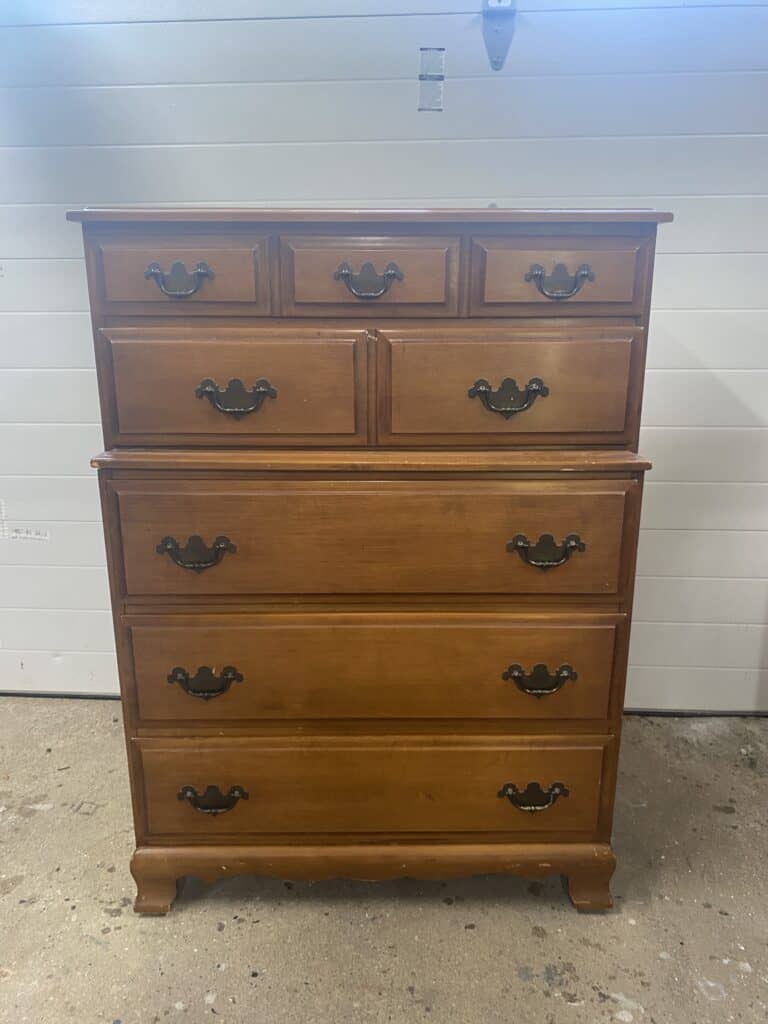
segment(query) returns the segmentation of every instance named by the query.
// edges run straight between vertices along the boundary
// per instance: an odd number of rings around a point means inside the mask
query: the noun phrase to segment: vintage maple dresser
[[[572,901],[581,910],[610,907],[611,830],[643,474],[650,464],[636,455],[656,227],[671,216],[647,211],[531,211],[515,210],[347,211],[209,209],[73,211],[69,218],[83,222],[106,452],[98,458],[137,841],[132,865],[140,913],[166,913],[183,875],[212,879],[247,871],[289,878],[443,877],[494,871],[566,876]]]

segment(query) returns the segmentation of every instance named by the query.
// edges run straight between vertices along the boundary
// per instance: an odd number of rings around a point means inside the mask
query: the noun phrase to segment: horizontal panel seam
[[[717,672],[721,671],[742,672],[768,672],[768,667],[762,665],[743,667],[738,666],[704,665],[671,665],[659,664],[647,665],[630,661],[628,668],[643,668],[662,669],[666,671],[675,670],[690,671],[710,671]]]
[[[284,208],[288,212],[295,208],[306,209],[301,203],[310,203],[309,208],[329,211],[346,209],[350,207],[359,208],[359,204],[365,203],[372,209],[383,212],[402,211],[402,207],[382,207],[380,198],[347,198],[338,201],[338,205],[317,205],[317,201],[311,197],[297,198],[273,199],[270,203],[260,202],[234,201],[226,206],[204,200],[188,200],[174,204],[174,208],[193,212],[203,208],[213,207],[228,211],[258,212],[260,208],[271,210]],[[751,198],[768,199],[768,192],[760,193],[651,193],[655,198],[710,199],[738,199]],[[42,202],[0,202],[0,209],[59,207],[83,208],[82,202]],[[445,203],[461,199],[480,201],[479,193],[463,193],[450,196],[441,196],[439,202]],[[141,209],[162,210],[168,207],[166,203],[146,201],[139,205]],[[507,196],[494,195],[494,201],[525,198],[524,194],[515,194]],[[392,202],[423,201],[423,196],[403,196]],[[648,197],[648,193],[624,193],[619,194],[621,198]],[[594,195],[583,195],[571,193],[560,193],[571,198],[595,199]],[[431,208],[439,212],[443,210],[450,214],[451,207],[439,205]],[[596,207],[598,213],[610,207]],[[609,193],[602,198],[610,199],[613,194]],[[487,208],[478,206],[479,211]]]
[[[764,623],[741,623],[717,622],[686,620],[651,620],[635,618],[632,625],[644,624],[649,625],[670,626],[674,627],[681,626],[700,626],[708,628],[713,626],[717,628],[722,627],[734,629],[751,629],[768,631],[768,624]]]
[[[330,78],[206,80],[153,81],[139,82],[19,83],[0,85],[0,92],[13,92],[26,93],[38,91],[64,92],[89,91],[103,92],[160,89],[246,89],[255,87],[268,88],[279,86],[294,87],[299,84],[309,88],[319,85],[341,86],[356,85],[412,85],[413,76],[404,73],[400,76],[367,78],[354,77],[335,79]],[[768,67],[748,67],[720,68],[714,67],[709,69],[671,69],[660,71],[639,69],[627,71],[615,70],[605,71],[593,70],[521,74],[488,75],[483,73],[450,75],[450,82],[457,83],[491,82],[504,83],[594,79],[603,80],[607,78],[626,79],[637,78],[642,80],[675,78],[696,79],[711,77],[752,78],[768,75]],[[748,5],[751,10],[759,5]],[[647,10],[651,8],[635,8],[639,10]]]
[[[72,149],[97,149],[121,151],[128,149],[156,150],[185,149],[213,149],[237,147],[246,148],[317,146],[385,146],[396,144],[426,146],[441,146],[468,143],[497,142],[502,141],[511,145],[542,142],[602,141],[606,139],[613,141],[633,140],[644,141],[669,138],[669,134],[647,134],[611,136],[588,135],[578,136],[531,136],[511,138],[507,136],[429,139],[425,138],[397,138],[375,139],[270,141],[181,143],[129,144],[60,144],[13,146],[0,146],[0,151],[11,150]],[[683,135],[671,135],[689,140],[699,138],[710,140],[714,138],[727,138],[768,139],[768,132],[703,133],[699,132]]]
[[[110,28],[156,27],[162,25],[231,25],[238,27],[248,24],[257,25],[266,22],[280,23],[284,25],[299,24],[308,22],[345,21],[389,21],[399,19],[422,19],[438,17],[446,19],[461,19],[478,14],[477,7],[461,10],[439,10],[426,12],[410,11],[325,14],[274,15],[195,18],[172,18],[159,20],[141,19],[120,19],[105,21],[67,21],[11,22],[0,24],[0,29],[31,31],[50,28],[95,30]],[[753,4],[659,3],[647,6],[615,6],[611,4],[597,5],[593,7],[549,7],[527,6],[523,3],[517,10],[528,17],[541,15],[580,14],[604,13],[610,15],[628,12],[667,11],[702,11],[761,10],[764,4]]]

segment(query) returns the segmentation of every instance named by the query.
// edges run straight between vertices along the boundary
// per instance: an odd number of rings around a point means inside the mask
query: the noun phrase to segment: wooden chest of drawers
[[[97,210],[71,213],[84,230],[106,451],[98,457],[137,841],[132,864],[139,912],[165,913],[183,875],[212,879],[245,872],[308,878],[444,877],[488,871],[564,875],[578,909],[610,907],[611,828],[644,462],[636,455],[656,225],[670,215],[645,212],[205,210]]]

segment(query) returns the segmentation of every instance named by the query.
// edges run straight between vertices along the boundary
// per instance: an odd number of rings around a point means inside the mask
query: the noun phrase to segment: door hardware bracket
[[[514,34],[517,10],[516,5],[516,0],[483,0],[483,36],[491,68],[496,71],[501,70],[504,66]]]

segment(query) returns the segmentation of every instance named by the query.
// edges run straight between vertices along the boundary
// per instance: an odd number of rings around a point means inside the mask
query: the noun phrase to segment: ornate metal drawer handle
[[[163,271],[159,263],[155,262],[148,265],[144,275],[147,280],[154,279],[162,293],[171,298],[180,299],[188,298],[200,289],[204,280],[214,278],[214,273],[207,263],[200,261],[192,272],[188,272],[183,262],[175,261],[167,273]]]
[[[531,408],[537,397],[548,397],[549,389],[539,377],[530,378],[528,383],[523,390],[518,387],[515,378],[504,378],[498,391],[493,391],[488,381],[484,379],[477,379],[468,392],[468,397],[473,398],[479,396],[485,408],[492,412],[501,414],[505,419]]]
[[[233,683],[243,681],[243,676],[234,666],[227,666],[222,669],[218,678],[209,666],[200,666],[193,677],[182,667],[174,667],[167,678],[168,684],[177,684],[189,695],[206,701],[223,694],[227,692]]]
[[[198,399],[207,398],[216,410],[235,419],[239,419],[258,410],[267,398],[277,399],[277,392],[267,379],[258,379],[251,389],[247,390],[241,379],[230,379],[226,388],[220,390],[212,379],[207,378],[194,390]]]
[[[227,794],[223,794],[217,785],[208,785],[203,794],[198,794],[194,786],[182,786],[177,795],[177,800],[187,800],[196,811],[215,816],[232,810],[240,799],[249,800],[249,794],[242,786],[236,785],[231,787]]]
[[[359,299],[368,300],[376,299],[384,295],[390,288],[393,281],[404,281],[404,275],[396,263],[392,262],[388,263],[382,274],[378,274],[371,262],[365,262],[358,273],[353,273],[351,266],[346,262],[342,262],[334,273],[334,280],[340,280],[344,282],[348,290]]]
[[[538,264],[533,264],[525,277],[525,282],[534,282],[537,289],[542,295],[551,300],[560,301],[570,298],[578,293],[586,281],[594,282],[596,276],[589,264],[583,264],[579,266],[574,275],[570,275],[565,265],[557,262],[551,275],[546,275],[544,267]]]
[[[169,536],[164,537],[155,549],[158,554],[169,554],[174,563],[183,568],[199,573],[220,563],[226,553],[235,553],[238,548],[225,536],[217,537],[210,548],[206,546],[202,538],[198,534],[189,537],[186,545],[182,548],[174,538]]]
[[[524,534],[517,534],[506,546],[507,551],[512,552],[516,551],[524,562],[528,564],[544,570],[559,566],[568,561],[574,552],[583,552],[586,548],[586,543],[582,542],[578,534],[568,534],[561,545],[555,543],[553,535],[549,534],[543,534],[536,543],[532,544]]]
[[[543,811],[552,806],[560,796],[569,797],[569,791],[563,783],[559,782],[554,783],[545,791],[538,782],[530,782],[522,792],[512,783],[505,783],[498,792],[497,796],[501,799],[505,797],[518,809],[532,813]]]
[[[572,667],[566,664],[560,666],[554,673],[550,673],[545,664],[540,663],[535,665],[530,673],[526,673],[520,664],[510,665],[502,674],[503,680],[512,680],[522,692],[538,698],[554,693],[561,689],[568,680],[576,681],[578,676]]]

